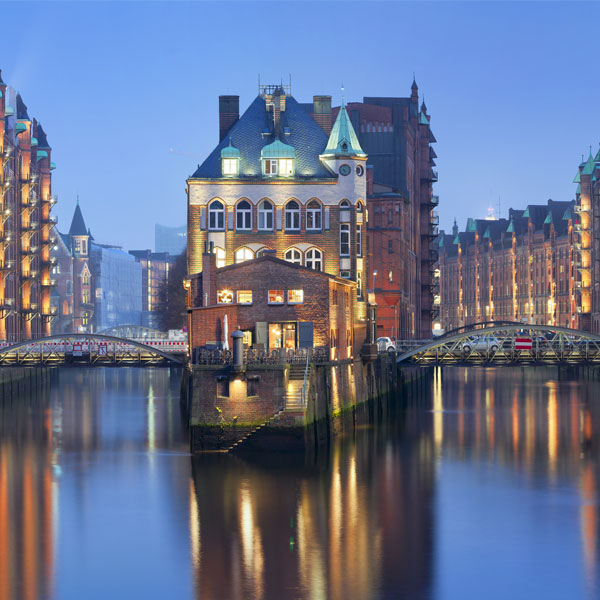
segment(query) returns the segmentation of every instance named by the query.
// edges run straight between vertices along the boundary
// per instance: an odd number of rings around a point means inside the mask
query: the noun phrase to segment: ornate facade
[[[54,244],[53,228],[56,220],[51,216],[51,208],[55,201],[51,193],[51,172],[54,168],[46,135],[40,123],[29,117],[27,108],[20,95],[16,93],[3,82],[0,75],[0,332],[0,340],[16,341],[49,335],[52,321],[51,290],[54,283],[51,273],[51,249]]]

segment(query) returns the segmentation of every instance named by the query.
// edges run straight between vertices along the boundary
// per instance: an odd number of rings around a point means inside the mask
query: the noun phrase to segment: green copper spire
[[[506,231],[508,233],[514,233],[515,230],[513,218],[511,217],[509,225]]]
[[[594,167],[595,166],[594,159],[591,152],[591,147],[589,157],[581,173],[583,175],[590,175],[593,173]]]
[[[485,233],[483,234],[483,238],[490,238],[491,236],[489,225],[486,229]]]
[[[595,162],[600,162],[600,148],[596,154],[595,159],[594,157]]]
[[[553,212],[549,211],[545,219],[544,224],[549,224],[553,223],[552,213]]]
[[[344,102],[343,101],[333,127],[326,147],[323,153],[324,156],[343,156],[347,157],[351,156],[366,157],[367,155],[362,149],[359,142],[346,110]]]
[[[425,112],[421,112],[419,116],[419,124],[429,125],[429,121],[424,113]]]
[[[567,208],[564,213],[562,219],[565,220],[570,220],[572,217],[570,209],[571,208]]]
[[[525,218],[530,218],[530,216],[529,205],[524,212],[522,216]]]
[[[573,183],[580,183],[581,179],[580,175],[580,171],[578,171],[573,181]]]

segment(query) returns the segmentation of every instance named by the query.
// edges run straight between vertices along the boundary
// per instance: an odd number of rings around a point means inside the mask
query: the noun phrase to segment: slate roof
[[[191,177],[201,179],[219,179],[223,177],[220,163],[221,151],[228,146],[231,140],[232,145],[240,150],[240,178],[262,178],[260,159],[262,149],[276,140],[273,130],[272,116],[266,110],[265,98],[258,96],[234,125],[225,137],[198,168]],[[322,163],[319,158],[328,143],[328,136],[321,128],[292,96],[285,96],[285,109],[280,116],[280,129],[289,128],[289,135],[283,134],[280,141],[294,147],[296,151],[295,179],[310,178],[325,178],[330,179],[335,177]],[[263,136],[264,131],[270,132]]]
[[[79,203],[77,203],[69,231],[69,236],[88,236],[88,231],[84,221],[82,213],[80,208]]]
[[[46,134],[41,124],[38,121],[37,130],[37,134],[36,136],[38,140],[38,148],[42,149],[49,149],[50,147],[48,143]]]
[[[17,108],[17,119],[30,120],[27,112],[27,107],[24,103],[22,99],[20,94],[17,94],[16,102]]]

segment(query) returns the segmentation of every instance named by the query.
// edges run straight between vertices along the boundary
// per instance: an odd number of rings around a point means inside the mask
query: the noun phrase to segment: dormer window
[[[237,176],[239,173],[240,153],[238,149],[232,146],[230,139],[229,141],[229,145],[221,150],[221,158],[222,172],[223,176]]]
[[[295,171],[295,163],[296,153],[293,147],[276,139],[274,142],[264,147],[261,152],[261,158],[263,174],[268,177],[286,177],[293,176]]]

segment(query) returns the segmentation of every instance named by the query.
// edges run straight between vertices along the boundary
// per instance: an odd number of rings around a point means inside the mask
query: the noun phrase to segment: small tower
[[[73,258],[73,328],[75,332],[91,332],[91,319],[94,311],[92,275],[89,260],[89,243],[91,235],[85,224],[78,199],[69,231],[69,237],[71,244],[71,251]]]
[[[457,236],[458,234],[458,227],[457,222],[455,217],[454,222],[452,229],[452,232],[453,236]]]
[[[72,250],[74,258],[87,258],[89,250],[89,233],[84,221],[83,216],[79,204],[79,198],[77,202],[69,231],[69,236],[72,242]]]

